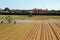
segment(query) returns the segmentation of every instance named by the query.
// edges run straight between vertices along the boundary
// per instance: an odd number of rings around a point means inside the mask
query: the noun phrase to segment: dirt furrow
[[[34,30],[32,30],[30,34],[29,34],[27,38],[26,36],[26,39],[23,38],[23,40],[32,40],[36,40],[38,31],[40,29],[40,25],[42,25],[37,23],[34,25]]]
[[[31,29],[26,32],[21,38],[18,39],[20,40],[26,40],[26,39],[30,34],[33,29],[32,27]]]
[[[2,33],[7,31],[15,27],[10,26],[12,27],[8,26],[10,28],[3,29],[5,30],[0,31],[0,34],[2,34]],[[13,24],[13,26],[14,26],[14,25]]]
[[[54,40],[59,40],[56,34],[54,29],[52,28],[55,26],[50,25],[53,23],[49,23],[50,29],[53,39]]]
[[[9,38],[13,35],[21,30],[24,26],[21,27],[17,26],[19,27],[17,31],[16,29],[13,33],[9,34],[6,35],[6,36],[1,39],[2,40],[8,40],[8,38]]]
[[[44,33],[43,36],[43,40],[46,40],[46,34],[45,30],[46,26],[45,22],[43,22],[43,27],[44,31],[43,29]]]
[[[34,37],[38,27],[37,28],[37,24],[35,24],[35,29],[31,31],[33,31],[28,40],[33,40]]]
[[[36,40],[38,32],[38,31],[40,28],[39,24],[41,23],[37,23],[37,27],[36,25],[37,28],[36,33],[33,34],[35,34],[33,38],[33,40]]]
[[[54,21],[54,23],[58,25],[60,28],[60,21]]]
[[[53,40],[53,38],[52,34],[50,30],[51,30],[49,23],[47,21],[48,31],[47,29],[48,33],[48,38],[49,40]]]
[[[52,23],[51,24],[52,26],[55,31],[54,31],[58,39],[59,40],[60,38],[59,32],[60,32],[59,29],[60,31],[60,29],[56,24]]]
[[[40,40],[45,40],[45,29],[44,25],[45,25],[43,20],[42,30],[41,31],[41,36]]]
[[[41,37],[42,27],[43,24],[41,22],[39,25],[40,28],[39,28],[36,40],[40,40]]]
[[[47,36],[48,34],[48,39],[51,40],[53,39],[51,33],[49,29],[46,31],[48,32]]]
[[[46,39],[44,40],[49,40],[48,35],[49,37],[48,33],[49,27],[47,23],[48,22],[45,22],[46,26],[45,31],[46,34],[45,35]]]
[[[35,30],[36,25],[35,27],[36,24],[33,24],[34,26],[31,30],[24,34],[23,37],[22,37],[18,40],[28,40],[30,37],[30,35],[31,37],[34,32],[33,30]],[[26,36],[26,37],[25,38],[25,36]]]
[[[11,39],[16,40],[14,39],[19,40],[20,37],[25,33],[27,32],[25,31],[31,30],[29,29],[33,27],[33,25],[32,24],[28,24],[29,23],[22,25],[25,27],[23,29],[15,34],[10,38],[8,39]],[[29,25],[30,25],[32,26],[30,27]],[[27,35],[27,34],[26,33],[26,35]]]

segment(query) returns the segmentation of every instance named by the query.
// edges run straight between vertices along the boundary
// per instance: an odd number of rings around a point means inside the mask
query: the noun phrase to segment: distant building
[[[32,13],[47,13],[48,11],[48,9],[38,9],[34,8],[36,9],[32,9]]]
[[[0,9],[0,13],[2,10],[3,9]]]
[[[9,13],[9,11],[0,11],[3,13]]]

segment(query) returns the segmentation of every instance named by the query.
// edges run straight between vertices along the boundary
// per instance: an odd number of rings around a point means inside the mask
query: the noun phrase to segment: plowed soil
[[[48,19],[50,20],[46,19],[48,20],[41,20],[38,22],[39,21],[35,22],[25,23],[27,22],[23,23],[22,22],[20,23],[14,24],[12,23],[8,24],[6,23],[0,24],[0,40],[60,40],[60,19],[56,20],[55,18],[54,20]]]

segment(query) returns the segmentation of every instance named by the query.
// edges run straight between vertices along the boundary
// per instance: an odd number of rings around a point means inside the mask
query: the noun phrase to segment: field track
[[[40,20],[40,22],[36,22],[26,23],[22,23],[12,24],[14,23],[10,24],[0,24],[0,40],[60,40],[60,19],[58,20],[54,19],[56,20]],[[6,29],[5,27],[6,25]]]

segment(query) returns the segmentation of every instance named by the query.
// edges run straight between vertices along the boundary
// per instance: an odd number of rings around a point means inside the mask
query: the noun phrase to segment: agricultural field
[[[13,19],[25,19],[23,21],[27,19],[29,20],[29,21],[25,22],[15,23],[17,24],[11,23],[0,23],[0,40],[60,40],[60,16],[34,16],[30,17],[26,16],[12,16]],[[0,16],[1,19],[3,17],[3,20],[5,16],[6,17],[5,15],[3,16]],[[30,21],[31,21],[32,22],[28,22]]]
[[[35,20],[46,19],[59,19],[60,17],[60,16],[46,16],[38,15],[34,15],[31,17],[30,17],[27,15],[9,15],[13,18],[11,19],[21,19],[25,20],[23,19],[27,20],[25,19],[30,20]],[[6,19],[6,16],[8,15],[0,15],[0,19]]]

